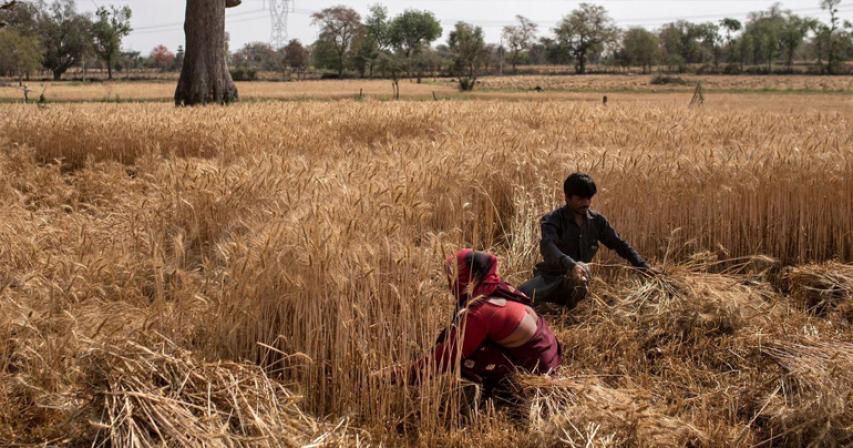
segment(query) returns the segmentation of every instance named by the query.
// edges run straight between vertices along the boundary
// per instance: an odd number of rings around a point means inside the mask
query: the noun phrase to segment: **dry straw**
[[[853,253],[853,164],[846,113],[773,110],[760,113],[631,106],[600,108],[579,103],[458,102],[246,104],[234,107],[178,110],[160,105],[52,106],[45,111],[4,105],[0,131],[0,436],[15,443],[110,441],[122,446],[133,436],[140,446],[164,440],[229,444],[307,443],[328,432],[327,443],[357,444],[364,437],[318,423],[316,417],[344,418],[386,444],[466,444],[475,439],[489,445],[548,443],[600,446],[693,443],[706,446],[842,444],[850,438],[850,406],[835,399],[850,391],[836,373],[853,369],[844,344],[853,343],[848,319],[837,318],[849,300],[849,262]],[[471,423],[459,418],[460,395],[456,378],[442,375],[415,389],[393,383],[376,372],[420,357],[449,322],[453,306],[440,265],[445,256],[461,246],[491,249],[501,256],[503,273],[514,283],[526,279],[536,261],[537,217],[561,202],[560,181],[574,169],[591,172],[602,188],[596,204],[644,255],[665,262],[666,276],[654,280],[599,265],[591,298],[569,315],[552,317],[565,352],[566,372],[524,396],[541,409],[574,409],[568,420],[545,411],[534,426],[487,413]],[[778,278],[779,266],[833,260],[838,263],[799,268]],[[815,292],[833,311],[826,314],[803,299]],[[100,396],[102,405],[85,407],[85,397]],[[81,419],[78,409],[109,411]],[[175,344],[166,346],[149,337],[157,332]],[[769,254],[776,262],[742,257]]]

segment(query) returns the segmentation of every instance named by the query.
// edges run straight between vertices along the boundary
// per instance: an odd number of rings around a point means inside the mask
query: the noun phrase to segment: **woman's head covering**
[[[530,299],[512,286],[504,282],[498,274],[498,258],[491,253],[463,249],[447,259],[446,270],[450,284],[450,288],[457,300],[458,306],[464,307],[471,299],[497,297],[516,301],[527,304],[531,303]]]

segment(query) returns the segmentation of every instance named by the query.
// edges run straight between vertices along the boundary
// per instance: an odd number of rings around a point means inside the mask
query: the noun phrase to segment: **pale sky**
[[[342,0],[318,1],[294,0],[294,9],[289,18],[289,37],[299,39],[308,44],[317,39],[317,27],[311,25],[310,13],[331,6],[346,5],[366,16],[370,5],[379,3],[387,7],[391,17],[407,9],[431,10],[441,22],[445,32],[442,42],[455,22],[462,20],[483,27],[489,42],[499,42],[502,27],[513,22],[516,15],[521,14],[538,23],[540,35],[550,34],[557,21],[577,6],[580,1],[552,0],[370,0],[364,1]],[[731,17],[744,19],[749,12],[768,9],[776,1],[770,0],[656,0],[649,1],[630,0],[600,0],[588,2],[604,6],[620,27],[639,25],[653,29],[665,23],[681,19],[699,22]],[[136,29],[125,41],[125,48],[148,53],[155,45],[163,44],[173,51],[184,42],[182,25],[186,2],[181,0],[77,0],[78,9],[91,12],[99,5],[129,5],[133,11],[132,25]],[[226,17],[226,30],[231,34],[231,49],[236,49],[250,41],[270,41],[271,21],[266,0],[244,0],[241,6],[228,10]],[[819,8],[820,0],[780,0],[783,9],[791,9],[797,14],[819,18],[824,20],[829,16]],[[844,0],[841,4],[841,19],[853,21],[853,0]]]

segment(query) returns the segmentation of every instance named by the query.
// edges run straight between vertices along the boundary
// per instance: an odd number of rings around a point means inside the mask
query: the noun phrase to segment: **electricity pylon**
[[[269,8],[271,20],[271,31],[270,44],[276,49],[283,47],[287,44],[288,34],[288,14],[294,11],[295,4],[295,0],[266,0],[269,4]]]

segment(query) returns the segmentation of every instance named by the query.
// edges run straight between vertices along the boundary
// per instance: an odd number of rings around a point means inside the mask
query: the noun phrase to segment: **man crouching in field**
[[[590,273],[587,265],[593,258],[598,250],[600,242],[617,253],[636,267],[646,272],[652,272],[648,265],[632,246],[620,237],[603,215],[590,210],[591,201],[597,192],[597,186],[589,175],[575,172],[564,181],[566,205],[547,214],[541,220],[541,239],[540,248],[544,261],[536,266],[533,279],[522,285],[519,289],[538,303],[545,302],[555,303],[572,309],[587,295]]]

